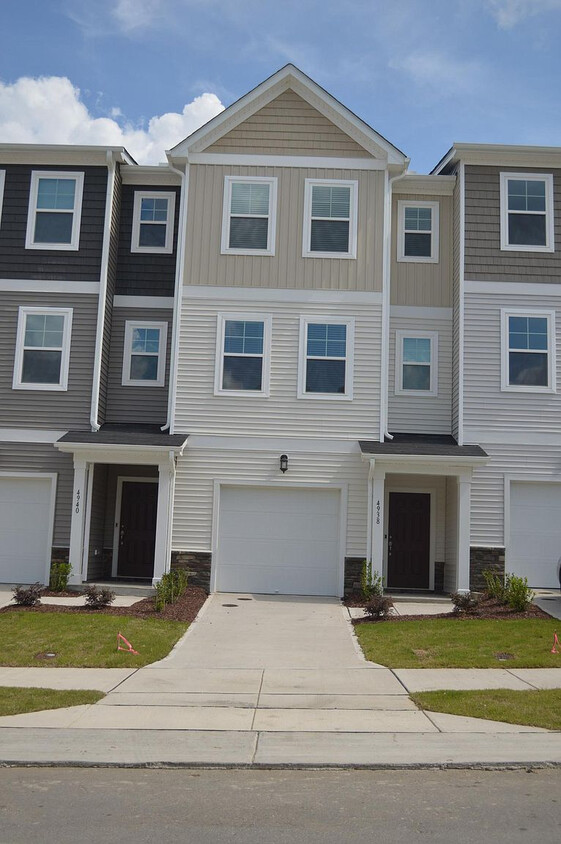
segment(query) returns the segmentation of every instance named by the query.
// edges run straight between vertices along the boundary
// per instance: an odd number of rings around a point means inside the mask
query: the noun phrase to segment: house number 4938
[[[376,525],[380,525],[380,521],[381,505],[379,499],[376,504]]]
[[[81,494],[79,488],[76,493],[75,510],[75,514],[79,514],[80,510],[80,506]]]

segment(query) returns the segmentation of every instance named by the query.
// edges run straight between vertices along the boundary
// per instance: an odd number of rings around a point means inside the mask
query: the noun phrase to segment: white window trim
[[[401,330],[396,330],[395,367],[395,395],[402,395],[412,397],[436,397],[438,394],[438,332],[418,331]],[[407,389],[403,387],[403,343],[404,339],[430,339],[430,386],[429,390],[419,390]]]
[[[299,359],[298,374],[297,398],[311,400],[344,401],[351,401],[353,397],[354,361],[354,336],[355,322],[354,318],[348,318],[319,315],[308,315],[300,317]],[[309,323],[343,325],[347,327],[346,337],[345,380],[345,393],[328,393],[306,392],[307,335],[307,327]],[[328,360],[331,358],[322,358]]]
[[[64,251],[77,251],[79,247],[84,177],[84,172],[54,171],[32,171],[30,189],[28,215],[25,248],[30,249]],[[34,236],[35,224],[37,209],[37,202],[38,186],[40,178],[61,179],[75,179],[75,197],[71,238],[70,243],[34,243]]]
[[[302,256],[312,258],[327,258],[356,259],[357,249],[358,192],[358,181],[354,180],[318,179],[305,179],[304,209],[303,220],[303,247]],[[323,252],[311,250],[312,190],[313,186],[334,186],[332,185],[350,186],[349,250],[345,253],[341,252]]]
[[[509,308],[501,310],[501,391],[506,392],[541,393],[556,393],[555,331],[555,310],[546,310]],[[527,385],[509,385],[509,316],[547,317],[548,341],[547,347],[548,363],[548,385],[544,387]]]
[[[1,224],[2,217],[3,201],[4,194],[5,178],[5,170],[0,170],[0,226]]]
[[[398,200],[397,256],[397,262],[428,263],[439,263],[439,201]],[[418,208],[430,208],[432,212],[431,217],[431,252],[430,256],[409,256],[405,255],[405,210],[407,207]]]
[[[40,391],[68,391],[68,381],[73,308],[56,308],[19,306],[15,355],[12,389]],[[24,345],[26,322],[27,316],[32,314],[64,316],[63,338],[61,352],[60,378],[58,384],[36,384],[21,381],[23,363]]]
[[[165,373],[168,323],[159,321],[127,320],[125,324],[124,346],[123,357],[122,378],[121,382],[123,386],[147,387],[163,387],[165,384]],[[160,340],[158,354],[157,380],[134,379],[130,378],[130,370],[132,353],[132,341],[133,331],[138,328],[160,329]]]
[[[173,243],[175,212],[175,192],[153,191],[135,191],[134,196],[132,229],[131,244],[131,253],[171,254],[173,251]],[[164,247],[150,246],[139,246],[140,230],[140,225],[141,203],[144,198],[168,199],[168,205],[166,223],[166,236]]]
[[[500,172],[500,251],[533,252],[554,252],[554,222],[553,199],[553,175],[540,173]],[[546,242],[545,246],[510,244],[508,240],[508,181],[514,179],[532,181],[544,181],[546,186],[545,193],[545,222]],[[540,212],[523,212],[528,213],[542,214]]]
[[[217,331],[214,396],[241,396],[245,398],[260,397],[268,398],[270,394],[270,369],[271,347],[272,321],[271,315],[256,313],[224,312],[217,315]],[[262,357],[262,390],[230,390],[222,388],[223,378],[225,323],[230,320],[256,322],[263,322],[264,327],[263,338],[263,355],[248,355],[246,356]]]
[[[264,256],[275,256],[276,238],[277,194],[278,179],[274,177],[236,176],[225,176],[224,185],[223,211],[221,245],[221,254]],[[232,185],[237,183],[264,183],[270,185],[269,196],[268,235],[266,249],[253,249],[233,248],[229,247],[231,212],[230,214]]]

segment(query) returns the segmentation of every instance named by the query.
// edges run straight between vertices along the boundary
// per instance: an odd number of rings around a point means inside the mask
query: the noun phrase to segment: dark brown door
[[[117,573],[118,577],[137,578],[153,578],[158,489],[158,482],[145,482],[123,481],[119,527],[119,544]]]
[[[426,493],[411,493],[391,492],[389,497],[388,542],[388,588],[419,589],[428,589],[430,585],[430,495]]]

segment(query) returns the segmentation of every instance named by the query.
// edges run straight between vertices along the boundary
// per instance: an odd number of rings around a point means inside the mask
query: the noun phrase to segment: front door
[[[122,479],[122,486],[120,512],[118,520],[118,542],[117,577],[149,579],[153,578],[158,490],[158,482],[135,481]]]
[[[430,493],[421,493],[389,492],[387,587],[389,588],[412,589],[430,589]]]

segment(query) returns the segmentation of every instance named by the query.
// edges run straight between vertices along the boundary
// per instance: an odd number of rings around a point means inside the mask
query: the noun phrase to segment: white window
[[[126,321],[125,326],[124,349],[122,377],[122,386],[163,387],[165,383],[165,366],[166,358],[167,322],[137,321]]]
[[[79,244],[84,174],[79,172],[33,171],[31,177],[30,195],[26,239],[26,249],[79,250]]]
[[[502,345],[501,390],[528,392],[555,392],[555,358],[554,354],[555,316],[554,311],[522,310],[513,309],[501,311]]]
[[[434,332],[410,332],[398,330],[396,334],[396,348],[395,391],[396,395],[436,396],[438,391],[437,377],[438,349],[438,334]]]
[[[500,176],[501,232],[501,250],[548,252],[554,252],[553,185],[553,178],[552,174],[508,173],[502,172]]]
[[[2,215],[3,201],[4,192],[5,178],[5,171],[0,169],[0,226],[1,224]]]
[[[340,319],[310,316],[301,318],[300,331],[300,341],[298,398],[315,398],[335,400],[352,400],[353,391],[354,320],[350,319]]]
[[[398,200],[398,209],[397,260],[405,262],[422,262],[437,263],[439,259],[439,202]]]
[[[173,247],[175,196],[175,192],[153,192],[135,191],[134,199],[132,233],[131,244],[131,252],[152,253],[172,253]]]
[[[255,255],[274,255],[275,251],[277,178],[247,177],[242,178],[226,176],[224,187],[223,218],[221,249],[223,254]]]
[[[217,336],[217,353],[215,379],[215,394],[258,394],[264,396],[269,396],[270,345],[271,331],[271,317],[255,314],[230,313],[218,315]]]
[[[303,257],[314,257],[356,258],[357,238],[357,221],[358,183],[354,181],[327,180],[321,181],[305,179],[305,190],[303,238]]]
[[[68,387],[68,378],[72,317],[72,309],[20,307],[18,321],[13,384],[14,389],[66,391]]]

